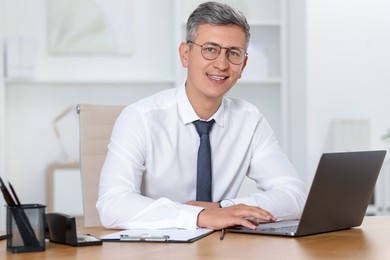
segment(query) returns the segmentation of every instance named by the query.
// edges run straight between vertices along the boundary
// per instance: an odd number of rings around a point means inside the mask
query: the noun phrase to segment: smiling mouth
[[[228,78],[228,76],[221,76],[211,75],[207,74],[207,75],[210,79],[220,81],[220,80],[224,80]]]

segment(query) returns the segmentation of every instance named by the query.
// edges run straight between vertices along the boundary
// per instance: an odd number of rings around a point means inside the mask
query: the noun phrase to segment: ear
[[[184,42],[182,42],[179,47],[179,54],[182,66],[185,68],[189,67],[188,66],[189,54],[189,48],[190,48],[188,44]]]
[[[244,70],[247,64],[248,58],[248,56],[246,56],[246,57],[242,65],[242,66],[239,78],[241,78],[242,73]]]

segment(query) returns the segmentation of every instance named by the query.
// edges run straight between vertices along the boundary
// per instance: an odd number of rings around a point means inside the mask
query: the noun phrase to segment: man
[[[274,221],[278,219],[299,218],[306,199],[306,190],[291,164],[281,150],[271,128],[265,119],[254,106],[240,99],[224,97],[226,93],[232,88],[241,76],[248,59],[246,51],[250,37],[249,26],[244,16],[227,5],[214,2],[208,2],[200,5],[190,16],[187,22],[187,42],[180,45],[179,52],[182,65],[187,69],[187,79],[183,86],[161,92],[127,107],[118,118],[113,131],[106,160],[101,173],[99,197],[97,205],[102,224],[108,228],[164,228],[173,227],[191,229],[199,227],[208,228],[217,230],[236,225],[241,225],[254,229],[255,225],[254,221]],[[236,198],[241,184],[246,175],[256,182],[259,192],[244,198]],[[205,136],[198,132],[198,121],[209,128]]]

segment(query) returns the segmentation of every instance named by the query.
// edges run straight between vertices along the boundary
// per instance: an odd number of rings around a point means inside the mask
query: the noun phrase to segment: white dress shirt
[[[116,121],[108,148],[108,153],[101,174],[97,206],[102,224],[108,228],[166,228],[173,227],[189,229],[197,229],[197,216],[203,208],[183,204],[196,198],[197,155],[200,139],[193,122],[199,118],[189,102],[184,85],[163,91],[129,106],[125,108]],[[299,218],[306,199],[306,189],[286,156],[281,150],[271,128],[266,120],[254,106],[240,99],[228,97],[224,97],[221,106],[211,119],[216,120],[210,134],[212,164],[212,197],[214,202],[224,199],[232,199],[235,204],[242,203],[263,208],[278,218],[288,219]],[[244,198],[236,198],[238,191],[246,175],[256,182],[259,192]]]

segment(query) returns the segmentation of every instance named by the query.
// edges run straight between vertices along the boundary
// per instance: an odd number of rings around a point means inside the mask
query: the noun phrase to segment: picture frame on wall
[[[132,1],[120,0],[47,0],[48,48],[49,53],[54,54],[104,54],[131,55],[133,47],[133,32]]]

